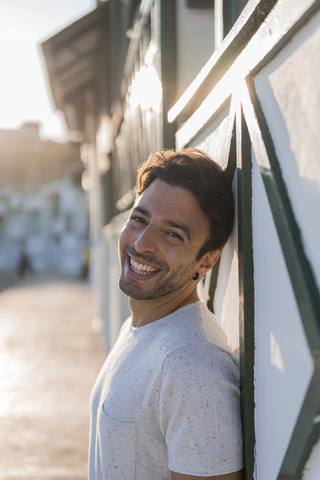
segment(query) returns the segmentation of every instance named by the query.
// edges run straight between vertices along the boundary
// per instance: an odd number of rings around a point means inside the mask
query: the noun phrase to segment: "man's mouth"
[[[129,256],[129,262],[132,269],[135,273],[142,275],[149,275],[158,272],[159,270],[158,268],[152,267],[143,263],[138,263],[138,262],[134,260]]]

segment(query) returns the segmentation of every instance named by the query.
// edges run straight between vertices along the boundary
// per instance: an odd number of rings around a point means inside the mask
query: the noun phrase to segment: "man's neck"
[[[185,305],[199,301],[196,287],[191,291],[188,289],[160,297],[155,299],[147,300],[137,300],[129,297],[129,304],[132,315],[132,327],[140,327],[146,325],[162,318],[177,310]]]

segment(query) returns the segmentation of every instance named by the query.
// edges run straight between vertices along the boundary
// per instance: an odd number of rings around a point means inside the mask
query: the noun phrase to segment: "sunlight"
[[[281,352],[280,347],[274,336],[272,332],[270,332],[270,346],[271,364],[275,366],[277,369],[283,373],[285,372],[284,364]]]
[[[152,109],[158,112],[161,110],[162,100],[162,85],[155,68],[152,66],[146,67],[148,66],[143,65],[133,79],[131,86],[131,91],[130,104],[132,108],[136,108],[139,104],[143,110]]]
[[[41,125],[41,136],[59,141],[65,141],[67,137],[66,125],[61,112],[55,112],[45,72],[40,45],[41,41],[58,31],[80,14],[84,13],[93,7],[93,0],[80,0],[76,2],[63,2],[59,0],[47,3],[40,0],[33,0],[33,2],[1,2],[0,31],[0,57],[1,65],[0,88],[0,129],[17,129],[26,121],[38,121]]]

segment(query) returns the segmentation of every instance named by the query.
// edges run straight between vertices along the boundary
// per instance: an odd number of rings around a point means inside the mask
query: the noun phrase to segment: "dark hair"
[[[186,148],[180,151],[166,150],[154,153],[149,156],[148,160],[139,166],[137,178],[137,198],[141,195],[155,179],[159,179],[172,186],[179,187],[191,192],[197,199],[201,209],[210,221],[210,235],[199,251],[197,261],[208,251],[221,250],[227,241],[232,231],[234,215],[234,206],[231,188],[226,179],[224,170],[203,151],[192,148]]]

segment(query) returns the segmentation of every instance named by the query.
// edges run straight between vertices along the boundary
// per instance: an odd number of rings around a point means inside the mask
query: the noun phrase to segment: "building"
[[[86,195],[81,186],[81,177],[83,166],[80,157],[79,145],[73,143],[61,144],[50,141],[43,141],[39,136],[39,125],[35,123],[26,123],[18,130],[0,130],[0,163],[1,167],[0,190],[0,270],[16,270],[24,252],[28,257],[32,270],[57,269],[62,272],[70,274],[79,274],[82,269],[82,250],[88,235],[88,212]]]
[[[111,0],[98,2],[95,10],[45,42],[43,48],[56,107],[63,111],[71,131],[81,131],[90,180],[94,187],[90,198],[97,319],[101,319],[104,337],[108,345],[112,345],[127,311],[126,301],[116,289],[115,280],[118,275],[116,240],[134,198],[136,168],[152,151],[163,148],[193,146],[203,149],[224,166],[233,185],[237,215],[234,230],[220,261],[202,287],[202,296],[217,314],[233,348],[240,351],[242,375],[242,400],[245,446],[245,478],[262,480],[317,479],[320,474],[320,373],[319,369],[320,335],[320,271],[318,210],[320,198],[319,137],[318,133],[320,86],[318,53],[320,44],[320,2],[316,0],[197,0],[154,0],[130,1]]]

